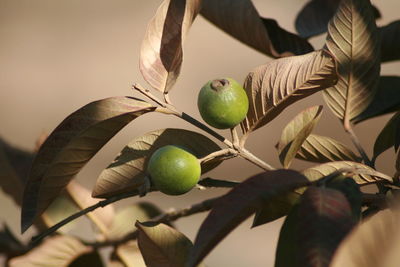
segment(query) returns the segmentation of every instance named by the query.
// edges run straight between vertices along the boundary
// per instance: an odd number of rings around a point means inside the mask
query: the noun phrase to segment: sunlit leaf
[[[179,75],[183,58],[183,43],[187,33],[192,23],[199,12],[201,0],[164,0],[159,7],[155,15],[149,23],[141,46],[140,57],[140,70],[144,78],[151,86],[160,91],[166,93],[171,89]]]
[[[192,242],[183,234],[171,227],[164,224],[146,223],[141,223],[137,222],[136,225],[139,231],[138,238],[138,244],[145,262],[147,266],[169,266],[184,267],[191,249],[193,246]]]
[[[336,162],[331,162],[318,165],[307,169],[301,172],[311,181],[315,181],[336,171],[346,168],[354,168],[354,175],[352,176],[358,185],[363,185],[380,181],[385,181],[392,182],[392,177],[374,170],[370,167],[360,163],[349,161],[334,161]]]
[[[374,267],[378,266],[383,267],[395,267],[399,266],[400,256],[398,252],[400,249],[400,233],[398,230],[398,226],[400,219],[400,214],[399,210],[385,210],[373,216],[356,227],[339,246],[330,266],[333,267],[357,267],[361,266],[366,267]]]
[[[203,0],[202,3],[201,15],[218,27],[236,39],[260,52],[272,57],[278,57],[303,54],[313,51],[313,47],[304,39],[292,33],[290,33],[280,27],[275,20],[261,18],[251,0]]]
[[[334,56],[338,63],[338,72],[339,80],[337,84],[323,92],[324,98],[328,105],[336,116],[340,118],[346,124],[365,110],[372,101],[376,92],[379,79],[380,65],[380,47],[379,36],[374,19],[372,7],[370,2],[365,0],[342,0],[336,13],[329,23],[328,28],[328,34],[326,42],[326,46]]]
[[[379,80],[378,90],[371,103],[366,110],[352,120],[352,122],[357,123],[361,122],[370,118],[382,115],[400,110],[400,77],[396,76],[381,76]]]
[[[379,134],[374,144],[374,159],[375,159],[382,153],[393,146],[400,141],[400,112],[398,112],[390,119],[382,130]]]
[[[395,60],[399,60],[400,58],[400,52],[398,48],[400,45],[400,22],[399,20],[391,23],[383,27],[379,28],[379,32],[381,37],[381,58],[382,62],[385,62]]]
[[[336,69],[334,59],[326,52],[321,50],[304,55],[284,58],[272,61],[253,70],[247,77],[244,84],[248,96],[250,101],[250,107],[246,118],[241,124],[245,139],[249,133],[266,124],[276,117],[287,107],[291,104],[301,99],[333,85],[336,81]]]
[[[199,262],[225,237],[236,227],[258,209],[267,201],[273,199],[279,195],[289,192],[297,188],[308,184],[307,179],[297,172],[290,170],[278,170],[276,171],[271,171],[259,174],[250,178],[238,185],[229,192],[214,203],[213,208],[199,229],[189,261],[188,266],[194,266]]]
[[[22,231],[25,231],[67,185],[70,181],[101,148],[120,130],[131,121],[144,113],[154,110],[155,107],[141,100],[128,97],[114,97],[97,101],[90,103],[71,114],[52,132],[41,147],[33,163],[28,181],[24,193],[21,219]]]
[[[350,205],[344,194],[337,190],[327,188],[309,187],[303,195],[299,204],[298,210],[297,233],[296,232],[298,246],[296,255],[298,259],[297,266],[329,266],[330,261],[336,249],[341,241],[352,228],[355,224]]]
[[[340,142],[328,137],[312,134],[307,137],[307,139],[303,143],[296,157],[305,160],[313,162],[317,162],[321,163],[335,161],[354,161],[358,162],[362,159],[358,157],[348,147]]]
[[[300,113],[291,121],[287,125],[282,132],[281,137],[277,145],[280,160],[284,167],[288,168],[292,160],[296,155],[298,151],[302,146],[303,143],[308,137],[319,120],[322,112],[322,106],[315,106],[305,110]]]
[[[297,32],[304,38],[309,38],[323,33],[327,31],[328,25],[329,20],[332,18],[336,11],[341,0],[311,0],[304,6],[297,16],[295,24]],[[373,6],[373,10],[375,19],[380,18],[381,16],[379,10]]]
[[[9,267],[37,267],[50,266],[65,267],[72,266],[76,267],[93,266],[103,266],[102,262],[97,253],[93,252],[92,248],[84,245],[77,239],[70,236],[56,236],[48,238],[41,244],[28,252],[27,254],[11,259],[9,263]]]
[[[186,148],[199,158],[201,158],[220,149],[220,147],[208,138],[201,134],[189,130],[168,128],[154,131],[148,133],[131,141],[121,152],[113,162],[100,174],[93,192],[93,197],[108,197],[118,193],[131,191],[143,185],[145,179],[148,161],[153,152],[159,148],[166,145],[175,145]],[[202,172],[204,173],[217,166],[221,161],[211,161],[205,163],[202,167]]]

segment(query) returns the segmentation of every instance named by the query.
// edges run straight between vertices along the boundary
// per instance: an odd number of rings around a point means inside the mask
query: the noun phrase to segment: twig
[[[240,142],[237,132],[236,127],[229,129],[231,130],[232,140],[233,144],[236,149],[240,147],[239,141]]]
[[[275,168],[269,164],[260,159],[253,154],[244,148],[239,150],[239,156],[240,156],[245,159],[263,169],[268,171],[271,170],[275,170]]]
[[[369,158],[362,146],[357,136],[353,130],[350,123],[348,122],[344,124],[344,128],[347,133],[349,134],[352,141],[358,151],[363,159],[364,163],[369,166],[373,168],[373,163]]]
[[[148,221],[150,222],[159,223],[166,223],[174,221],[180,218],[189,216],[198,213],[204,212],[210,210],[214,204],[221,197],[215,197],[190,206],[179,210],[173,210],[162,214]],[[119,239],[115,240],[111,240],[100,242],[95,242],[91,243],[89,242],[85,243],[85,244],[94,248],[99,248],[111,246],[117,246],[125,243],[126,242],[137,238],[138,231],[136,230]]]
[[[222,157],[226,158],[230,157],[234,157],[238,155],[238,153],[236,150],[228,148],[229,149],[225,149],[219,150],[209,154],[206,156],[198,160],[203,163],[211,161],[216,158],[220,158]]]

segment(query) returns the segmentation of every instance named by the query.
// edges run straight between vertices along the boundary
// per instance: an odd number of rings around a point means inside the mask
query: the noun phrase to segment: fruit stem
[[[264,161],[257,157],[249,151],[244,148],[240,148],[238,152],[239,152],[239,156],[240,156],[245,159],[263,169],[267,171],[274,170],[276,170],[276,168],[275,168]]]
[[[235,157],[239,154],[238,153],[235,149],[227,148],[229,149],[225,149],[219,150],[209,154],[206,156],[200,159],[199,159],[201,163],[204,163],[212,160],[218,157],[226,157],[228,158]]]

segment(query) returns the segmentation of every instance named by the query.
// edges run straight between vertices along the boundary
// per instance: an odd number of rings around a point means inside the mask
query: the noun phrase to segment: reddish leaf
[[[190,257],[188,266],[194,266],[198,263],[225,237],[237,226],[262,206],[263,202],[274,198],[279,195],[295,189],[299,187],[305,186],[309,183],[306,178],[296,171],[288,170],[279,170],[266,172],[252,177],[238,185],[214,204],[213,208],[201,226],[197,235],[192,252]]]

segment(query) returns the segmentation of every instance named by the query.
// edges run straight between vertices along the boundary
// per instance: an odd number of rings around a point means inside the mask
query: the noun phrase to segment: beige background
[[[159,0],[136,1],[132,0],[0,0],[0,135],[11,143],[32,150],[36,138],[44,131],[52,131],[62,119],[75,110],[91,101],[111,96],[133,94],[129,86],[135,81],[147,86],[138,70],[139,47],[147,24],[159,4]],[[198,16],[185,43],[184,62],[181,75],[171,95],[173,102],[181,109],[199,118],[196,106],[197,91],[207,80],[219,77],[230,76],[241,82],[251,69],[271,60],[263,55],[245,46],[214,27],[202,18]],[[224,266],[272,266],[276,241],[282,220],[250,230],[251,220],[248,220],[226,238],[205,260],[209,267]],[[96,178],[128,141],[135,137],[154,129],[169,127],[194,128],[174,117],[151,114],[137,119],[116,136],[84,169],[78,179],[88,187],[92,187]],[[280,166],[274,146],[284,125],[299,111],[311,105],[323,104],[320,93],[287,109],[268,126],[255,132],[248,142],[248,149],[275,166]],[[255,4],[263,16],[277,19],[281,26],[294,32],[294,17],[306,0],[255,0]],[[239,158],[225,163],[210,173],[214,178],[242,180],[262,170]],[[194,191],[182,197],[168,197],[155,193],[145,198],[153,201],[163,208],[183,207],[211,196],[221,194],[224,190],[207,190],[207,192]],[[314,132],[336,138],[350,144],[339,123],[326,107],[322,120]],[[389,116],[385,116],[357,126],[355,130],[370,153],[373,141]],[[0,192],[1,220],[8,222],[15,233],[19,231],[19,210]],[[397,0],[374,1],[384,16],[378,23],[383,25],[398,18],[399,4]],[[176,223],[180,230],[193,240],[205,213],[180,220]],[[378,162],[377,167],[389,174],[393,172],[393,152],[386,152]],[[399,74],[399,63],[383,64],[382,74]],[[322,47],[324,37],[311,39],[316,48]],[[293,167],[304,168],[306,164],[297,160]],[[130,204],[137,199],[123,201]]]

